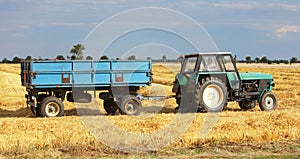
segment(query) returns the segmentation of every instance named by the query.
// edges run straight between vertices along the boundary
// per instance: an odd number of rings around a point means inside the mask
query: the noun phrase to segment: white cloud
[[[279,38],[283,38],[287,33],[295,33],[300,32],[300,25],[285,25],[281,26],[282,27],[276,29],[275,31],[275,35]]]
[[[254,9],[257,7],[257,3],[252,3],[234,2],[218,2],[200,1],[186,0],[184,1],[180,1],[176,3],[178,8],[179,7],[181,8],[183,7],[192,9],[195,8],[207,8],[214,9],[212,8],[230,9],[238,9],[245,10]]]
[[[18,25],[17,27],[18,29],[27,30],[33,28],[29,25]]]
[[[60,26],[64,27],[62,26],[71,27],[80,26],[91,25],[89,23],[85,23],[73,22],[50,22],[49,25],[54,26]]]
[[[197,8],[210,7],[208,8],[214,7],[222,9],[227,9],[246,10],[266,9],[271,9],[275,10],[278,9],[290,11],[299,11],[300,9],[300,5],[298,4],[288,3],[278,2],[254,0],[250,1],[236,1],[216,2],[202,1],[184,0],[186,1],[182,1],[176,2],[177,6],[183,7],[181,6],[183,6],[187,8]]]
[[[212,6],[219,7],[227,9],[240,9],[244,10],[253,9],[256,7],[254,5],[242,3],[216,3]]]
[[[13,33],[12,36],[16,38],[21,38],[25,37],[25,34],[21,33]]]
[[[280,8],[291,11],[296,11],[300,10],[300,5],[290,4],[276,3],[278,4],[272,4],[269,6],[274,6]]]

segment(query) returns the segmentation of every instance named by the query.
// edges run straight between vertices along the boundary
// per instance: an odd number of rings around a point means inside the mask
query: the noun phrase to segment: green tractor
[[[236,101],[242,110],[246,110],[253,109],[259,102],[260,110],[267,111],[274,110],[277,106],[278,101],[276,95],[272,92],[272,88],[275,86],[272,75],[260,73],[239,73],[236,66],[235,61],[230,52],[219,52],[215,53],[201,53],[185,55],[184,59],[183,59],[180,73],[176,75],[172,91],[176,93],[176,101],[178,105],[178,112],[194,112],[198,111],[213,112],[219,112],[225,109],[229,101]]]

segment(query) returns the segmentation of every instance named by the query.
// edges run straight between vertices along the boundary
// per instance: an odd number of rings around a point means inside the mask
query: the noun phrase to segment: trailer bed
[[[124,61],[118,60],[111,60],[89,61],[77,61],[69,60],[65,61],[55,60],[49,61],[25,61],[21,63],[21,75],[22,85],[31,89],[60,88],[87,87],[100,87],[123,86],[145,86],[151,84],[151,73],[152,65],[151,60],[128,60]]]

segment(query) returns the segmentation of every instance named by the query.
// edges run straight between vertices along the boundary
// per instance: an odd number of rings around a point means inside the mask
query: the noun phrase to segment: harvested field
[[[118,158],[123,157],[133,158],[148,157],[179,157],[183,158],[214,157],[237,157],[276,156],[297,158],[300,154],[300,65],[276,65],[238,64],[239,72],[260,72],[273,74],[276,86],[274,92],[280,101],[276,110],[271,112],[261,112],[258,106],[250,111],[241,111],[236,103],[229,103],[228,109],[218,115],[202,113],[192,114],[177,114],[173,111],[177,104],[173,98],[161,101],[143,101],[143,113],[137,117],[133,117],[121,115],[111,116],[96,116],[78,117],[73,103],[65,102],[65,116],[58,118],[34,118],[26,107],[25,97],[25,88],[21,87],[19,72],[19,65],[11,64],[0,64],[1,85],[0,98],[0,157],[22,157],[35,158],[64,157],[68,158],[79,157],[83,158],[106,157]],[[140,93],[144,95],[171,95],[172,83],[175,75],[180,68],[178,64],[160,64],[153,65],[153,86],[140,89]],[[100,120],[96,124],[110,133],[105,136],[105,131],[100,136],[110,142],[117,142],[135,147],[139,150],[147,150],[146,153],[125,152],[113,149],[100,142],[94,132],[94,136],[86,128],[88,127],[84,120]],[[130,138],[126,141],[126,137],[109,130],[115,130],[100,121],[108,121],[123,132],[137,134],[154,134],[165,128],[167,133],[158,134],[151,140],[136,138]],[[159,149],[151,151],[154,145],[179,132],[181,127],[186,127],[186,131],[178,136],[173,136],[171,144],[160,145]],[[101,100],[97,99],[100,111],[104,112]],[[177,120],[182,122],[172,122]],[[215,123],[210,125],[206,123]]]

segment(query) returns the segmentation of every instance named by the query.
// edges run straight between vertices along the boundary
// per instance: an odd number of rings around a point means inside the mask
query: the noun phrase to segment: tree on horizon
[[[88,56],[84,59],[89,60],[93,60],[93,57],[89,56]]]
[[[298,59],[296,57],[292,57],[290,60],[290,64],[294,64],[297,63]]]
[[[251,57],[249,56],[248,55],[245,59],[247,64],[250,63],[251,63]]]
[[[2,61],[2,63],[10,63],[11,61],[6,58],[5,57]]]
[[[78,45],[74,45],[72,49],[70,51],[71,54],[73,54],[71,57],[72,60],[82,60],[84,58],[83,54],[83,50],[86,48],[81,44],[76,44]]]
[[[163,55],[162,58],[163,62],[166,62],[167,60],[167,59],[166,55]]]
[[[136,60],[136,59],[135,55],[132,55],[128,57],[128,60]]]
[[[104,55],[100,57],[100,60],[108,60],[109,59],[108,56]]]
[[[268,63],[269,61],[267,57],[265,56],[263,56],[260,61],[263,63]]]
[[[16,56],[15,56],[12,61],[12,63],[20,63],[22,59]]]
[[[260,63],[260,58],[258,57],[256,57],[255,60],[256,63]]]
[[[57,55],[56,59],[61,60],[65,60],[64,56],[62,55]]]
[[[26,60],[32,60],[32,56],[28,55],[25,59]]]

